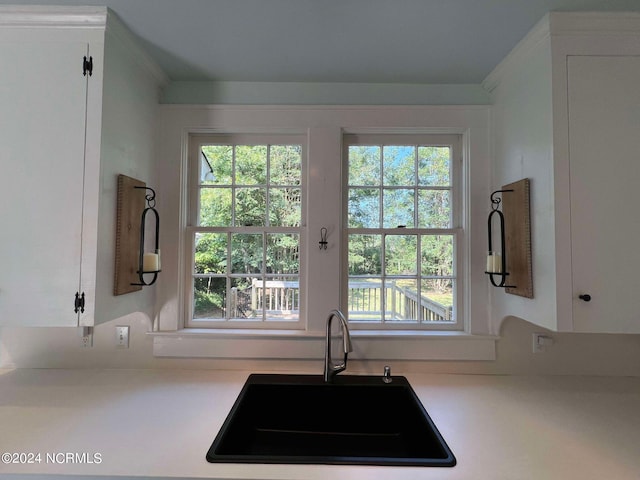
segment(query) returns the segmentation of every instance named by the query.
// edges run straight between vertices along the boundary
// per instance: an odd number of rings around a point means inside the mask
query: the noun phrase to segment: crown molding
[[[553,35],[635,35],[640,34],[640,12],[550,12],[549,17],[550,29]]]
[[[536,48],[542,41],[548,40],[551,34],[550,25],[550,14],[546,14],[529,32],[486,77],[481,84],[485,90],[491,93],[498,85],[503,77],[513,68],[517,68],[530,52]]]
[[[87,29],[105,28],[107,20],[107,7],[79,7],[57,6],[24,6],[10,5],[8,6],[0,6],[0,27],[19,27],[26,28],[33,27],[78,28],[89,28]]]
[[[498,85],[503,77],[513,68],[517,68],[525,60],[527,55],[543,41],[554,42],[561,38],[568,38],[574,36],[608,37],[635,36],[640,35],[640,12],[550,12],[541,19],[532,29],[491,72],[482,83],[483,88],[491,93]]]
[[[153,76],[162,88],[170,83],[170,79],[152,57],[140,46],[140,42],[136,38],[115,13],[111,10],[107,8],[106,34],[117,41],[123,47],[123,51],[132,56],[137,63]]]
[[[86,29],[102,31],[109,35],[123,46],[122,50],[133,57],[135,61],[150,73],[161,86],[166,86],[169,82],[169,78],[150,55],[140,46],[139,42],[114,12],[106,7],[62,6],[12,6],[0,6],[0,27],[9,28],[40,28],[73,29]]]

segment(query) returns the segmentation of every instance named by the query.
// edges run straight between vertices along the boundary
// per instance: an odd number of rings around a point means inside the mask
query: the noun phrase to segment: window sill
[[[325,336],[321,332],[257,330],[235,330],[215,331],[200,329],[183,329],[171,332],[152,332],[148,334],[153,337],[153,353],[155,357],[198,358],[255,359],[323,359]],[[496,359],[495,344],[498,337],[485,335],[471,335],[464,332],[432,331],[425,332],[405,331],[356,331],[351,332],[353,350],[348,359],[361,360],[414,360],[487,361]]]

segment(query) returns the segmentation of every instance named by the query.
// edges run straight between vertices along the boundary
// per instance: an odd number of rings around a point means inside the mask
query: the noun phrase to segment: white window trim
[[[468,295],[465,299],[464,331],[443,332],[439,331],[353,332],[355,350],[350,358],[383,359],[495,360],[495,337],[490,320],[490,294],[484,273],[486,222],[486,202],[490,186],[489,137],[489,106],[183,106],[161,105],[162,129],[159,146],[163,154],[159,164],[162,190],[161,205],[165,225],[181,225],[180,229],[167,228],[160,234],[163,245],[163,277],[157,288],[158,314],[154,322],[154,355],[173,357],[262,358],[322,358],[323,330],[328,311],[340,304],[339,282],[326,280],[339,271],[341,260],[335,243],[338,226],[330,223],[341,216],[341,198],[325,198],[325,185],[337,182],[341,185],[341,170],[339,162],[330,162],[318,172],[309,164],[309,204],[315,204],[318,198],[323,199],[323,209],[307,212],[308,223],[305,227],[310,247],[315,245],[321,226],[328,226],[330,246],[325,256],[313,248],[307,249],[309,276],[306,303],[306,330],[294,332],[251,331],[240,334],[235,331],[204,332],[183,328],[183,302],[181,298],[183,265],[177,255],[166,254],[166,245],[182,247],[186,213],[184,201],[186,143],[189,133],[243,132],[254,133],[307,133],[309,154],[329,158],[340,158],[342,150],[341,140],[344,133],[427,133],[462,134],[464,161],[472,160],[461,182],[469,199],[462,213],[470,237],[479,240],[467,242],[467,254],[471,261],[465,273]]]
[[[155,357],[181,358],[270,359],[305,360],[319,360],[323,358],[325,345],[325,335],[301,331],[268,331],[232,330],[225,331],[206,329],[185,329],[177,332],[157,332],[150,334],[154,337],[153,351]],[[496,336],[486,335],[470,335],[463,332],[449,331],[410,331],[351,330],[353,350],[349,355],[349,360],[446,360],[453,361],[496,360],[495,347]]]

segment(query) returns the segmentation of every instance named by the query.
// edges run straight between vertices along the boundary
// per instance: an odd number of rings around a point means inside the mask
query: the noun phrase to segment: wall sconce
[[[155,209],[155,192],[152,188],[144,186],[135,186],[134,189],[144,189],[152,192],[145,195],[147,206],[142,213],[140,227],[140,243],[138,268],[137,272],[139,279],[139,283],[131,283],[131,285],[142,286],[148,286],[152,285],[156,282],[158,274],[161,270],[159,242],[159,217],[158,213]],[[153,252],[145,252],[145,243],[146,217],[149,212],[152,212],[155,218],[155,248]],[[154,274],[152,279],[148,284],[144,278],[144,274]]]
[[[491,195],[492,210],[489,215],[488,220],[488,254],[485,274],[488,274],[492,285],[496,287],[507,288],[515,288],[515,286],[509,285],[505,285],[506,278],[509,274],[506,270],[506,255],[505,226],[504,215],[500,210],[501,198],[496,195],[506,192],[513,192],[513,189],[495,190]],[[492,218],[496,213],[499,219],[500,237],[500,252],[494,251],[492,242],[493,234],[492,229],[493,225]],[[495,277],[499,277],[497,284]]]

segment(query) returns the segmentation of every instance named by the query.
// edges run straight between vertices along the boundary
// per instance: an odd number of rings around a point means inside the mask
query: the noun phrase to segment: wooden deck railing
[[[267,314],[289,314],[299,311],[300,307],[299,282],[295,281],[268,280],[263,283],[258,280],[254,280],[251,287],[241,292],[233,288],[231,302],[234,317],[246,317],[248,311],[260,311],[265,307]],[[426,322],[453,321],[452,307],[444,305],[424,296],[419,299],[416,290],[409,287],[398,285],[395,281],[387,282],[385,302],[385,318],[395,320],[415,320],[419,318]],[[381,317],[383,288],[381,282],[363,281],[350,281],[349,285],[348,306],[349,313],[354,317]]]

